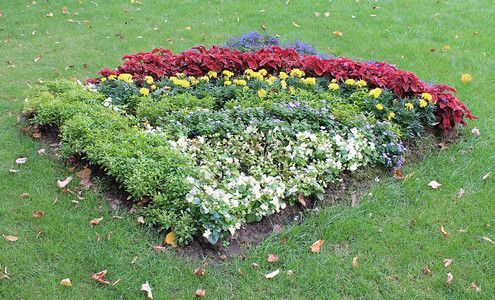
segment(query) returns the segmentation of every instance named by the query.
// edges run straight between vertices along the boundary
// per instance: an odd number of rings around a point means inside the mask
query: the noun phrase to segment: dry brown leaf
[[[156,250],[156,252],[160,253],[161,252],[165,252],[166,250],[166,248],[161,246],[152,246],[152,248]]]
[[[440,231],[443,235],[444,237],[448,237],[449,235],[450,234],[445,231],[444,226],[441,226]]]
[[[89,223],[91,228],[92,227],[95,225],[98,225],[101,220],[102,222],[103,218],[103,217],[99,218],[96,218],[92,220]]]
[[[113,284],[112,282],[112,286],[113,286],[117,285],[120,281],[122,279],[120,279],[116,280]]]
[[[228,259],[227,258],[227,256],[225,255],[221,255],[218,257],[222,260]]]
[[[288,276],[293,275],[294,275],[293,271],[291,270],[287,270],[286,275],[290,275]]]
[[[477,129],[476,127],[472,129],[471,132],[473,135],[478,136],[480,135],[480,133],[479,129]]]
[[[0,279],[6,278],[9,279],[11,278],[6,275],[6,274],[2,274],[0,277]]]
[[[431,274],[431,272],[428,268],[424,268],[424,270],[423,270],[426,275]]]
[[[108,281],[103,279],[103,277],[107,274],[107,270],[104,270],[100,272],[92,275],[92,278],[96,281],[97,281],[105,285],[109,285],[111,283]]]
[[[77,177],[82,178],[86,178],[90,177],[91,173],[92,173],[91,169],[87,168],[84,168],[84,169],[80,171],[75,173]]]
[[[481,291],[481,288],[479,287],[473,282],[470,287],[467,288],[467,292],[468,291],[476,290],[474,291],[479,292]]]
[[[23,157],[25,158],[20,158],[16,159],[15,163],[18,164],[22,164],[26,163],[27,159],[28,158]]]
[[[76,205],[75,206],[76,208],[79,204],[79,201],[76,200],[72,200],[71,203]]]
[[[484,181],[485,180],[489,177],[491,176],[491,172],[487,173],[487,174],[483,176],[482,180]]]
[[[137,223],[140,224],[145,224],[144,217],[143,216],[139,216],[137,220]]]
[[[292,24],[296,27],[301,27],[301,26],[297,24],[293,21],[292,20]]]
[[[68,176],[64,181],[57,180],[57,185],[58,183],[59,188],[63,188],[68,185],[71,181],[72,180],[72,176]]]
[[[278,268],[276,271],[270,273],[265,275],[265,276],[267,279],[271,279],[278,275],[280,271]]]
[[[279,258],[278,256],[273,254],[269,254],[268,259],[267,257],[267,262],[276,262],[280,259]]]
[[[443,261],[445,268],[446,268],[453,263],[453,260],[451,259],[447,259],[447,258],[443,260]]]
[[[203,268],[199,267],[195,269],[193,273],[194,276],[204,276],[205,272],[205,270]]]
[[[257,263],[252,263],[251,265],[255,271],[256,270],[260,267],[259,266]]]
[[[404,179],[404,177],[400,170],[401,169],[395,169],[394,172],[394,178],[399,179]]]
[[[334,30],[333,35],[338,36],[343,36],[343,33],[339,31],[335,31]]]
[[[453,280],[453,278],[454,278],[452,273],[447,273],[447,279],[446,283],[449,284],[451,284]]]
[[[482,237],[484,240],[489,242],[495,245],[495,242],[489,238],[487,237]]]
[[[85,178],[84,178],[80,180],[80,185],[82,185],[86,188],[85,189],[89,190],[93,184],[93,183],[89,177]]]
[[[246,275],[246,272],[244,271],[240,268],[239,267],[238,272],[242,274],[242,275]]]
[[[298,198],[298,202],[306,208],[307,206],[307,202],[306,204],[305,198],[303,194],[299,194],[297,200]]]
[[[449,149],[450,147],[450,146],[442,142],[437,145],[441,147],[441,149]]]
[[[21,171],[19,170],[9,169],[9,172],[12,173],[17,173]]]
[[[151,288],[147,280],[145,283],[146,284],[142,284],[141,289],[142,291],[146,291],[147,293],[147,297],[151,299],[153,299]]]
[[[358,264],[358,258],[360,257],[357,256],[353,258],[353,267],[356,268],[357,268]]]
[[[25,197],[30,197],[30,194],[28,193],[24,193],[23,194],[22,193],[20,197],[22,198]]]
[[[37,151],[39,155],[45,155],[46,154],[46,150],[47,149],[44,148],[40,149]]]
[[[61,280],[60,284],[62,285],[71,286],[72,286],[72,284],[69,278],[68,278]]]
[[[410,222],[411,225],[414,225],[418,222],[414,219],[412,219]]]
[[[439,187],[443,185],[441,184],[436,181],[432,181],[427,185],[434,189],[438,188]]]
[[[134,264],[138,258],[140,256],[135,256],[132,260],[130,264]]]
[[[266,31],[266,27],[263,25],[259,26],[262,27],[260,28]]]
[[[324,244],[324,241],[320,239],[317,241],[310,247],[312,252],[315,253],[319,253],[320,251],[321,246]]]
[[[14,236],[6,236],[2,234],[3,238],[9,241],[10,241],[14,242],[18,240],[18,238]]]
[[[44,214],[44,212],[42,211],[37,211],[36,213],[31,216],[31,217],[36,218],[41,218]]]
[[[459,191],[459,192],[455,195],[459,198],[463,196],[465,192],[461,187]]]
[[[196,296],[201,297],[206,297],[206,290],[201,289],[197,289],[195,293]]]
[[[44,15],[44,17],[53,17],[53,12],[49,12],[51,13]]]

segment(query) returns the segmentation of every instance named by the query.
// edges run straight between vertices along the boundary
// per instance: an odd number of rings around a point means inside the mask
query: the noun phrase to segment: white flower
[[[190,184],[194,184],[194,178],[189,176],[186,178],[186,181]]]
[[[203,234],[204,237],[208,239],[212,232],[211,233],[210,229],[207,229]]]

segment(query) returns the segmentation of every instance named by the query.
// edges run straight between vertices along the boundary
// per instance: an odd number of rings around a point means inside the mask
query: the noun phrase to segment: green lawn
[[[0,238],[0,277],[5,267],[9,278],[0,279],[0,299],[144,299],[147,294],[139,289],[148,280],[155,299],[194,298],[195,289],[205,289],[209,298],[266,299],[331,298],[494,298],[495,246],[483,237],[495,240],[494,179],[495,156],[494,115],[495,107],[490,90],[493,86],[495,65],[493,46],[495,7],[491,1],[322,1],[309,4],[305,1],[173,1],[141,0],[141,5],[127,1],[23,1],[5,1],[0,8],[0,54],[0,235],[19,237],[14,243]],[[181,258],[174,248],[158,254],[151,246],[162,245],[164,237],[138,224],[136,215],[124,215],[124,210],[111,211],[99,193],[83,192],[84,201],[60,191],[56,182],[74,173],[52,155],[41,156],[36,152],[41,148],[52,149],[14,127],[29,85],[58,78],[76,78],[82,81],[94,77],[101,68],[119,66],[121,56],[164,47],[176,53],[201,44],[208,46],[222,43],[231,36],[256,30],[263,31],[262,27],[284,39],[298,38],[309,43],[317,42],[317,50],[339,56],[384,61],[416,74],[426,82],[444,83],[457,89],[457,95],[480,120],[460,129],[462,135],[459,141],[447,138],[450,148],[441,150],[433,142],[422,141],[423,156],[403,168],[402,174],[415,174],[405,182],[383,174],[359,200],[360,206],[349,207],[350,199],[305,218],[302,224],[289,227],[279,234],[270,237],[243,259],[199,261]],[[90,275],[107,269],[106,279],[119,284],[106,286],[93,280]],[[325,241],[319,254],[312,253],[309,247],[320,238]],[[192,272],[200,266],[207,271],[203,277],[192,276]],[[273,263],[266,262],[269,253],[279,255],[280,261]],[[473,81],[466,83],[460,81],[463,73],[472,74]],[[443,185],[435,190],[427,186],[433,179]],[[263,276],[278,269],[281,273],[271,280]],[[89,220],[102,217],[102,221],[94,227],[89,227]],[[467,291],[473,282],[481,288],[481,292]],[[40,209],[45,213],[41,219],[30,217]],[[70,278],[72,287],[59,284],[64,278]],[[480,137],[470,133],[474,125],[481,131]],[[445,238],[439,231],[442,225],[450,235]],[[27,157],[26,164],[15,164],[16,159]],[[447,285],[447,272],[454,276],[452,283]],[[454,260],[447,268],[443,262],[445,258]],[[460,198],[456,196],[460,188],[466,191]],[[251,266],[252,262],[260,265],[256,272]],[[332,35],[334,31],[342,32],[343,36]],[[71,14],[63,14],[63,6]],[[76,207],[71,200],[80,201]],[[357,267],[352,266],[357,256]]]

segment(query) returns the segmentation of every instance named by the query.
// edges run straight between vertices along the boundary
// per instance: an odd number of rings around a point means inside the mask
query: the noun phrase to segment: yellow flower
[[[433,102],[431,94],[427,93],[422,93],[421,98],[426,100],[430,102],[430,103],[434,103]]]
[[[377,104],[376,107],[378,110],[382,110],[384,108],[381,104]]]
[[[279,78],[283,80],[286,80],[288,77],[287,73],[283,72],[280,72],[279,74]]]
[[[252,77],[256,78],[258,81],[262,81],[263,79],[263,75],[259,72],[253,72],[252,75]]]
[[[355,80],[353,79],[347,79],[345,83],[348,85],[353,86],[356,84]]]
[[[381,95],[382,91],[380,88],[376,88],[372,90],[369,93],[370,96],[374,96],[374,98],[378,98]]]
[[[217,73],[213,71],[210,71],[206,74],[211,78],[217,78]]]
[[[363,87],[367,85],[366,81],[362,80],[360,80],[357,82],[357,86],[359,87]]]
[[[246,90],[248,90],[250,88],[247,86],[242,87]]]
[[[146,76],[145,75],[144,80],[147,84],[152,84],[154,81],[152,77],[150,76]]]
[[[304,76],[304,72],[298,69],[293,69],[292,71],[291,69],[290,76],[298,77],[300,77]]]
[[[149,87],[153,90],[157,89],[156,88],[156,84],[155,86],[154,84]]]
[[[140,92],[143,96],[145,96],[149,95],[149,90],[146,88],[142,88],[141,87]]]
[[[108,79],[105,77],[103,77],[99,80],[102,82],[106,81]]]
[[[266,69],[262,69],[258,71],[261,75],[266,76],[267,74],[267,73]]]
[[[287,85],[286,81],[284,79],[283,81],[282,79],[281,84],[282,89],[286,89]]]
[[[397,115],[393,112],[390,112],[388,118],[388,120],[390,120],[396,116]]]
[[[420,108],[426,107],[428,104],[428,102],[423,99],[421,99],[420,102]]]
[[[313,77],[310,77],[305,79],[303,78],[302,77],[300,81],[304,84],[307,85],[315,85],[316,81],[317,80]]]
[[[243,72],[248,75],[251,75],[255,72],[251,69],[248,69]]]
[[[246,86],[247,82],[245,80],[241,80],[235,79],[233,81],[234,84],[242,86]]]
[[[109,76],[108,77],[109,80],[113,80],[118,76],[114,75],[111,75]]]
[[[228,86],[232,84],[232,82],[228,80],[227,79],[224,83],[224,86]]]
[[[189,80],[191,84],[195,85],[199,83],[201,81],[193,76],[189,76],[191,77],[188,77],[188,81]]]
[[[235,74],[227,70],[225,70],[221,73],[227,77],[227,79],[234,75]]]
[[[470,82],[472,80],[472,76],[469,74],[462,74],[461,82],[462,81],[464,83]]]
[[[200,78],[201,81],[209,82],[209,77],[207,76],[203,76],[201,77]]]
[[[336,83],[333,83],[329,84],[328,88],[332,91],[335,91],[339,89],[339,85]]]
[[[261,90],[258,90],[258,95],[260,98],[264,98],[262,97],[266,96],[267,92],[263,89],[259,89]]]
[[[336,79],[332,79],[331,82],[332,83],[337,83],[337,80]]]
[[[415,106],[411,103],[406,103],[405,105],[405,109],[408,110],[415,108],[413,107]]]
[[[295,92],[294,88],[292,86],[290,87],[289,88],[289,92],[290,94],[294,94]]]
[[[176,73],[175,76],[178,77],[185,77],[185,74],[183,73]]]

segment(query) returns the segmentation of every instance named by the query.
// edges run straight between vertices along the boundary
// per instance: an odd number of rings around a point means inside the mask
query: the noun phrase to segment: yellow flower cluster
[[[189,77],[188,78],[189,82],[193,85],[197,85],[200,81],[201,80],[192,76],[191,76]]]
[[[234,79],[233,82],[235,85],[246,86],[247,84],[248,83],[244,80]]]
[[[267,93],[266,90],[262,89],[258,90],[258,96],[261,98],[265,97]]]
[[[262,69],[258,71],[262,76],[266,76],[267,74],[267,70],[266,69]]]
[[[345,82],[346,84],[352,86],[356,85],[356,81],[353,79],[347,79]]]
[[[224,86],[228,86],[232,84],[233,83],[229,80],[225,80],[227,81],[224,81]]]
[[[286,89],[287,88],[287,84],[285,80],[283,80],[282,79],[281,84],[282,89]]]
[[[356,83],[357,85],[357,86],[361,88],[367,85],[366,81],[362,80],[360,80]]]
[[[226,78],[227,79],[235,75],[234,74],[234,73],[227,70],[224,70],[222,73]]]
[[[103,82],[107,80],[107,78],[106,77],[102,77],[100,80],[100,82]]]
[[[202,81],[209,82],[209,76],[203,76],[199,78],[201,82]]]
[[[279,78],[283,80],[286,80],[288,77],[287,73],[283,72],[280,72],[279,74]]]
[[[183,79],[179,79],[176,77],[172,76],[171,78],[170,76],[170,80],[174,83],[173,84],[181,86],[186,88],[190,86],[190,85],[189,81]]]
[[[213,71],[210,71],[206,74],[211,78],[217,78],[217,73]]]
[[[144,80],[147,84],[152,84],[154,81],[152,77],[150,76],[146,76],[145,75]]]
[[[388,120],[390,120],[396,116],[397,115],[393,112],[390,112],[388,118]]]
[[[108,79],[110,80],[114,80],[118,77],[115,75],[111,75],[107,77],[109,78]]]
[[[277,77],[273,76],[270,76],[269,78],[265,80],[268,84],[270,86],[272,86],[275,80],[277,80]]]
[[[131,74],[121,73],[123,74],[119,74],[117,79],[125,82],[131,85],[132,84],[133,84],[132,76]]]
[[[246,74],[245,77],[245,78],[249,80],[252,77],[256,78],[258,81],[262,81],[264,77],[263,73],[264,74],[266,75],[266,71],[267,70],[263,69],[258,72],[256,72],[251,69],[247,69],[244,73]],[[263,71],[265,72],[262,72]]]
[[[305,76],[305,72],[298,69],[293,69],[292,71],[291,69],[290,76],[298,77],[302,77]]]
[[[376,108],[379,110],[383,110],[384,107],[382,106],[384,105],[378,104],[377,103]]]
[[[420,106],[419,104],[420,108],[426,107],[428,104],[428,102],[423,99],[420,100]]]
[[[339,85],[336,83],[332,83],[328,85],[328,87],[331,91],[335,91],[339,89]]]
[[[432,94],[426,93],[422,93],[421,98],[430,102],[431,103],[433,103],[433,99],[431,95]]]
[[[300,82],[306,85],[315,85],[316,83],[316,78],[312,77],[307,77],[309,78],[302,78],[301,77]]]
[[[411,103],[405,103],[405,108],[406,110],[410,110],[414,108],[414,105]]]
[[[382,91],[380,88],[376,88],[372,90],[370,90],[369,94],[370,96],[374,96],[374,98],[378,98],[381,95]]]
[[[140,93],[144,96],[150,95],[149,94],[149,89],[145,88],[141,88],[140,91]]]

